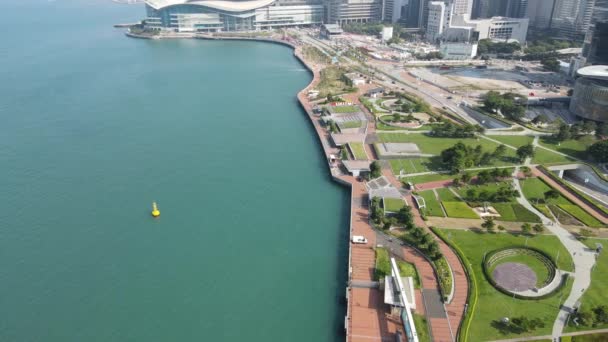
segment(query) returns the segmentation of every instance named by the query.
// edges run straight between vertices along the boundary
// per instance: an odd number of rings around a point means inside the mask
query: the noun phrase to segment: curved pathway
[[[557,223],[548,218],[531,205],[523,195],[517,198],[518,203],[541,218],[542,222],[549,231],[556,235],[572,256],[575,270],[572,274],[574,279],[573,285],[570,293],[566,300],[561,307],[553,326],[552,337],[557,339],[561,335],[569,314],[571,313],[576,303],[582,296],[584,292],[589,286],[591,282],[591,271],[595,262],[595,252],[588,248],[573,235]],[[514,177],[513,184],[516,190],[523,194],[518,179]],[[518,167],[514,172],[514,176],[518,173]]]

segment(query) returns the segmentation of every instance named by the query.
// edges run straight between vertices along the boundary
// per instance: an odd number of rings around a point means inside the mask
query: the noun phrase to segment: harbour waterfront
[[[2,86],[0,102],[0,175],[2,211],[0,217],[0,340],[89,341],[127,340],[312,341],[343,340],[344,297],[348,238],[348,192],[331,182],[313,130],[296,102],[295,94],[310,81],[310,76],[288,48],[272,44],[222,41],[149,41],[128,39],[111,24],[132,21],[141,15],[142,8],[103,1],[10,1],[0,3],[9,25],[26,24],[18,35],[7,37],[0,49]],[[154,221],[149,214],[151,201],[157,200],[163,216]]]

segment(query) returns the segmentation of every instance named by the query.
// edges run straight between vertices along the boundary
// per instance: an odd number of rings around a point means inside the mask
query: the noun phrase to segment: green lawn
[[[457,175],[449,174],[428,174],[430,175],[415,176],[411,177],[407,177],[401,178],[403,181],[408,182],[412,182],[414,185],[419,184],[436,181],[443,180],[453,180],[456,176]]]
[[[376,248],[375,251],[375,267],[374,278],[377,280],[382,279],[386,276],[391,274],[391,269],[390,256],[386,248]],[[420,288],[420,279],[416,269],[414,265],[397,259],[397,264],[399,268],[401,276],[406,277],[412,277],[414,282],[414,286],[416,289]]]
[[[437,192],[441,201],[453,202],[457,202],[461,201],[450,189],[446,188],[439,188],[441,189],[436,189]]]
[[[355,159],[360,160],[367,160],[368,158],[367,154],[365,152],[364,146],[362,143],[358,143],[354,142],[355,143],[349,143],[348,145]]]
[[[396,213],[397,212],[405,206],[405,202],[401,199],[391,198],[383,198],[384,206],[385,211],[395,212]]]
[[[532,143],[534,139],[534,137],[528,136],[520,136],[522,135],[515,136],[493,135],[488,135],[489,138],[499,141],[507,145],[513,146],[513,147],[517,148]]]
[[[329,111],[336,113],[355,113],[361,111],[359,107],[358,106],[354,106],[350,105],[352,106],[337,106],[331,107],[331,110]]]
[[[413,313],[414,324],[416,328],[418,338],[420,342],[431,342],[431,340],[428,329],[428,325],[426,319],[423,315],[418,315],[420,314]]]
[[[464,202],[451,202],[441,201],[448,217],[457,218],[465,218],[476,219],[480,217]]]
[[[590,287],[585,292],[582,297],[580,311],[589,311],[601,303],[605,304],[608,303],[608,291],[605,290],[608,288],[608,253],[605,252],[608,250],[608,240],[598,239],[588,239],[583,242],[589,247],[595,249],[596,247],[596,243],[600,243],[604,245],[604,250],[600,255],[592,272],[592,281]],[[589,330],[592,327],[577,327],[571,324],[564,330],[569,331]],[[608,328],[608,324],[598,326],[592,329],[597,329]]]
[[[393,159],[390,159],[389,162],[392,170],[395,175],[399,175],[402,169],[405,174],[418,173],[432,171],[437,171],[441,170],[441,164],[437,157],[423,157],[421,158]]]
[[[493,142],[485,139],[465,138],[442,138],[432,137],[425,134],[411,133],[412,134],[398,133],[378,133],[378,136],[381,142],[393,142],[397,143],[408,142],[417,144],[418,147],[422,153],[438,155],[444,150],[453,146],[458,142],[462,142],[466,145],[476,147],[474,146],[481,145],[485,151],[490,152],[494,151],[499,144]],[[495,161],[492,165],[508,165],[513,164],[505,157],[505,160]],[[509,157],[515,158],[515,150],[508,149],[506,157]]]
[[[544,137],[540,139],[539,143],[544,146],[583,160],[587,159],[586,152],[587,148],[598,140],[596,137],[591,135],[586,135],[577,139],[573,139],[567,140],[558,144],[557,142],[553,140],[548,137]]]
[[[571,282],[565,287],[546,299],[536,300],[520,300],[504,294],[495,289],[486,279],[482,269],[483,256],[488,252],[504,247],[527,244],[529,246],[542,250],[555,259],[557,251],[559,251],[558,267],[572,272],[572,261],[570,255],[555,236],[545,235],[530,237],[505,233],[495,234],[487,234],[470,231],[442,229],[447,238],[460,248],[473,270],[477,283],[478,300],[474,310],[468,335],[470,341],[484,341],[529,336],[545,335],[550,334],[558,311],[560,298],[565,301],[566,296],[561,297],[562,293],[569,293]],[[545,323],[545,327],[523,334],[517,334],[507,331],[501,330],[496,323],[503,317],[515,317],[524,315],[530,318],[540,318]]]
[[[341,129],[345,129],[360,128],[362,125],[362,121],[346,121],[339,124],[338,125]]]
[[[422,210],[426,213],[427,216],[445,217],[443,211],[439,202],[436,198],[434,193],[432,190],[428,190],[419,193],[419,197],[420,196],[424,198],[426,204],[426,208]]]
[[[589,227],[600,228],[605,226],[601,222],[589,214],[577,205],[573,204],[558,204],[559,207],[580,221],[584,224]]]
[[[521,205],[517,203],[492,203],[491,206],[495,208],[501,216],[497,220],[505,221],[520,222],[524,222],[539,223],[541,222],[540,218],[530,211]]]
[[[552,152],[542,148],[535,148],[535,155],[532,160],[532,164],[551,164],[566,163],[575,161],[575,160],[565,156]]]
[[[544,193],[550,189],[549,185],[547,184],[539,178],[533,177],[520,181],[521,186],[525,197],[532,203],[539,207],[544,207]],[[570,201],[566,198],[560,195],[560,197],[549,203],[554,204],[584,224],[590,227],[603,227],[602,223],[581,208]]]

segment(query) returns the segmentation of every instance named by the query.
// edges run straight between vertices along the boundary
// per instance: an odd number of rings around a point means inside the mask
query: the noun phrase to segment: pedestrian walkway
[[[552,337],[557,338],[561,335],[569,314],[573,309],[577,302],[588,288],[591,282],[591,272],[592,268],[595,263],[595,253],[578,240],[568,231],[564,228],[560,226],[558,222],[550,220],[529,203],[524,196],[520,196],[516,200],[527,209],[537,215],[548,230],[558,237],[560,241],[571,254],[574,264],[573,283],[571,291],[569,295],[561,307],[553,326]],[[521,187],[518,179],[514,177],[513,182],[515,189],[522,193]],[[516,167],[514,174],[519,171]],[[533,171],[539,172],[535,168]]]

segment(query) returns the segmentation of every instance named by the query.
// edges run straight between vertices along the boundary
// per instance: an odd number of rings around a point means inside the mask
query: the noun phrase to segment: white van
[[[362,236],[353,236],[352,239],[352,243],[357,244],[367,244],[367,242],[368,242],[366,238]]]

